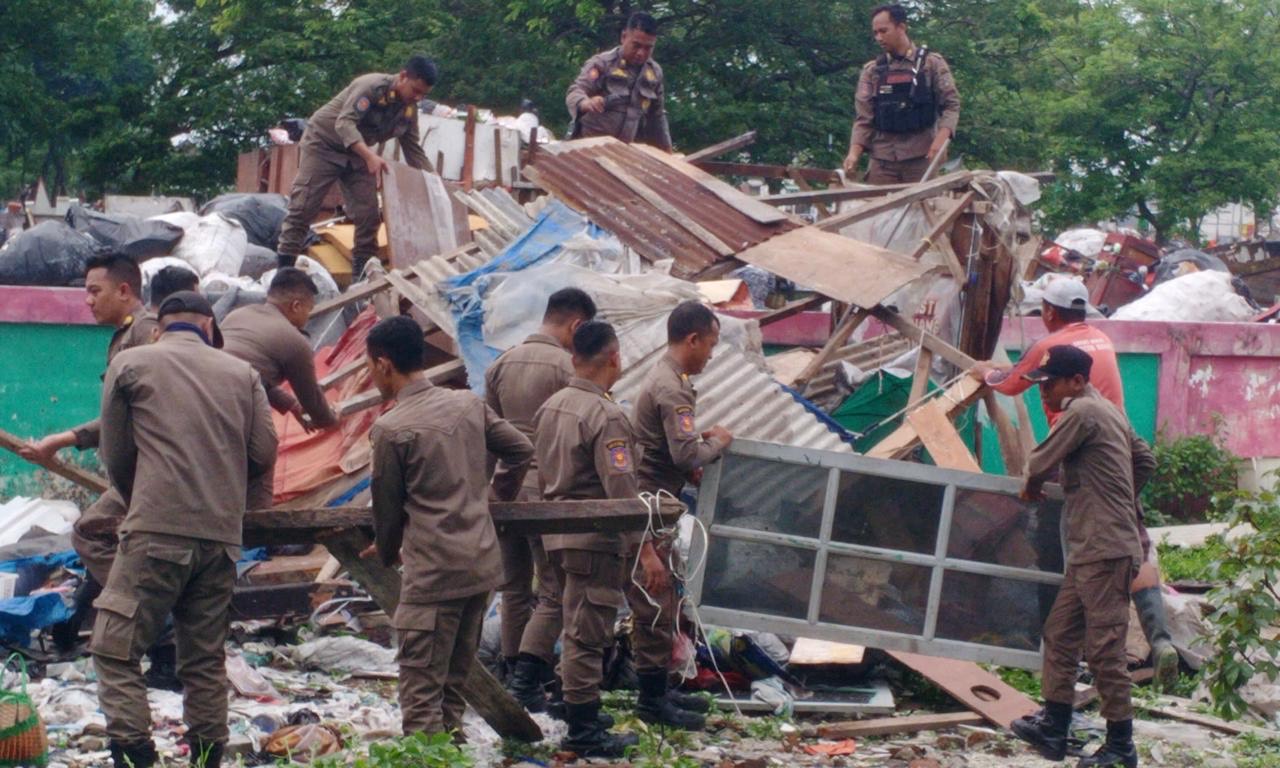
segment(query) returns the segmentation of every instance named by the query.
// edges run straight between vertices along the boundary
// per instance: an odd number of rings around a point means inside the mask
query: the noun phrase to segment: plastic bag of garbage
[[[67,286],[83,283],[85,265],[88,259],[101,249],[100,244],[88,235],[77,231],[62,221],[45,221],[30,229],[15,233],[0,249],[0,285]]]
[[[244,228],[250,243],[276,251],[283,221],[287,213],[288,199],[284,195],[271,193],[233,193],[219,196],[205,204],[200,210],[201,215],[220,213],[240,223]]]
[[[1256,312],[1246,299],[1236,293],[1230,272],[1201,271],[1187,274],[1156,286],[1144,296],[1117,309],[1110,319],[1119,320],[1173,321],[1188,322],[1241,322],[1250,320]]]
[[[318,290],[317,301],[322,301],[336,296],[341,292],[336,282],[326,268],[317,261],[307,256],[298,256],[295,266],[308,274],[312,279]],[[277,270],[273,268],[261,274],[258,280],[258,284],[262,291],[266,291],[275,275]]]
[[[278,265],[278,257],[275,251],[265,247],[256,245],[251,242],[246,246],[244,258],[239,275],[258,279],[266,272],[275,269]]]
[[[215,272],[230,275],[239,275],[248,241],[244,227],[237,221],[218,213],[202,216],[187,212],[160,215],[152,219],[170,223],[183,228],[185,234],[174,249],[172,255],[187,262],[203,277]]]
[[[139,261],[153,257],[169,254],[183,237],[184,231],[181,227],[161,220],[146,220],[130,215],[109,215],[75,204],[67,210],[66,223],[78,231],[88,234],[104,247],[123,253]]]

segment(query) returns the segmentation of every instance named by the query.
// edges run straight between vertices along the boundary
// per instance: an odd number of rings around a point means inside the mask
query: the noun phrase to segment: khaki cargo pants
[[[169,612],[173,614],[177,644],[177,675],[184,687],[184,716],[189,738],[212,742],[228,739],[227,714],[228,682],[226,678],[224,644],[229,625],[229,613],[239,547],[212,541],[152,533],[131,532],[121,536],[116,561],[103,591],[94,604],[98,611],[90,647],[99,680],[99,703],[106,717],[108,737],[125,745],[151,739],[151,718],[146,685],[138,662],[158,637]]]
[[[1045,622],[1043,634],[1044,652],[1042,671],[1042,692],[1046,702],[1069,703],[1074,701],[1077,668],[1082,652],[1093,674],[1101,700],[1100,714],[1108,721],[1131,720],[1133,713],[1125,648],[1129,615],[1129,588],[1138,564],[1128,557],[1083,564],[1067,566],[1062,586]]]
[[[377,255],[377,232],[381,221],[377,197],[377,180],[367,172],[364,161],[353,154],[335,150],[305,136],[301,148],[298,171],[290,193],[288,208],[278,245],[278,253],[282,256],[296,257],[305,251],[310,225],[321,210],[325,196],[334,183],[340,184],[346,213],[355,224],[355,238],[352,256],[354,269]]]
[[[922,157],[896,161],[877,159],[873,157],[869,162],[868,171],[864,182],[875,185],[907,183],[914,183],[920,181],[928,168],[930,161],[927,157]]]
[[[91,577],[100,585],[106,585],[118,544],[117,530],[128,509],[115,487],[109,487],[81,516],[73,525],[71,537],[73,548],[80,557]],[[87,532],[85,527],[102,529],[94,532]]]
[[[637,672],[669,671],[674,633],[676,629],[676,613],[678,601],[674,581],[664,594],[647,596],[635,582],[643,580],[643,569],[635,564],[639,554],[637,549],[628,556],[624,587],[625,595],[633,615],[632,638],[632,648]],[[659,557],[667,564],[672,545],[670,538],[653,542]]]
[[[535,633],[528,642],[539,650],[534,654],[549,661],[562,628],[561,612],[558,593],[546,600],[547,608],[535,623],[532,619],[543,601],[543,594],[552,589],[558,590],[558,583],[553,575],[539,535],[505,535],[498,536],[505,578],[500,588],[501,652],[504,657],[515,658],[521,650],[528,627]]]
[[[430,735],[446,731],[461,731],[466,704],[461,692],[476,657],[489,596],[487,592],[463,598],[432,603],[400,603],[393,621],[399,640],[397,659],[399,666],[398,694],[402,713],[402,730],[405,735],[420,732]]]
[[[564,637],[561,670],[563,696],[566,704],[586,704],[599,699],[605,650],[613,643],[617,612],[624,598],[621,588],[626,568],[624,556],[612,553],[568,549],[549,552],[549,559],[563,585],[562,603],[563,607]]]

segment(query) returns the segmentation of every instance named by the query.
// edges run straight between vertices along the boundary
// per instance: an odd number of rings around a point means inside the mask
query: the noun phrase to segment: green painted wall
[[[97,415],[101,390],[101,381],[111,329],[103,326],[0,323],[0,427],[20,437],[40,436],[69,428],[89,420]],[[41,495],[35,477],[36,468],[4,450],[0,450],[0,501],[18,495]],[[96,467],[97,461],[93,451],[81,453],[69,448],[60,455],[87,466]]]
[[[1157,398],[1160,356],[1156,354],[1120,353],[1118,359],[1125,398],[1125,410],[1136,432],[1149,442],[1154,442],[1157,424]],[[998,436],[994,427],[988,423],[982,426],[982,439],[983,452],[981,463],[985,473],[1005,474],[1004,462],[999,450]],[[1023,394],[1031,419],[1033,431],[1038,442],[1048,434],[1048,427],[1040,397],[1038,387],[1033,387]],[[1020,355],[1010,352],[1011,358],[1016,361]],[[1016,418],[1014,413],[1010,413],[1011,418]]]

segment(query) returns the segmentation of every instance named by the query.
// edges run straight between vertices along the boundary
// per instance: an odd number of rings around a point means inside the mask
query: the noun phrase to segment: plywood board
[[[810,227],[804,227],[781,234],[738,254],[740,260],[778,275],[833,299],[866,308],[874,307],[899,288],[931,270],[931,266],[915,262],[898,253],[866,243]]]
[[[817,733],[820,738],[829,739],[860,738],[875,736],[895,735],[949,729],[964,725],[981,725],[984,721],[980,715],[965,713],[926,714],[822,724],[818,726]]]
[[[454,250],[458,247],[452,201],[442,181],[438,176],[411,167],[403,163],[391,162],[383,180],[384,217],[390,249],[391,264],[393,268],[405,268],[432,256]]]
[[[959,435],[944,409],[944,401],[935,399],[908,413],[906,417],[907,423],[915,430],[917,435],[938,467],[981,473],[982,469]]]
[[[973,711],[981,715],[993,724],[1006,729],[1013,720],[1036,711],[1038,707],[1035,701],[1003,682],[1000,678],[988,672],[971,662],[927,656],[897,651],[887,651],[893,658],[925,677]]]
[[[798,638],[793,647],[787,664],[792,667],[837,664],[861,664],[865,654],[865,646],[838,643],[810,638]]]

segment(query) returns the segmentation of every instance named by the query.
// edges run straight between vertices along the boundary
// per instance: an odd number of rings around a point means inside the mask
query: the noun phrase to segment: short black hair
[[[903,5],[896,3],[877,5],[871,12],[870,17],[872,21],[881,13],[888,13],[892,22],[897,25],[901,25],[906,24],[908,20],[906,10]]]
[[[105,269],[109,278],[118,284],[126,284],[137,297],[142,298],[142,280],[141,271],[136,261],[132,258],[122,253],[112,251],[95,255],[88,258],[85,268],[85,276],[94,269]]]
[[[576,357],[585,361],[593,361],[617,342],[618,337],[612,325],[606,322],[593,320],[580,325],[573,335],[573,352]]]
[[[417,54],[410,57],[404,67],[409,76],[422,81],[429,86],[434,86],[437,82],[439,74],[439,67],[433,60],[422,54]]]
[[[1059,307],[1055,305],[1053,307],[1059,318],[1068,323],[1077,323],[1084,322],[1087,317],[1087,309],[1074,307],[1070,308]]]
[[[283,267],[278,269],[271,282],[268,291],[268,297],[273,298],[296,298],[301,299],[318,295],[318,289],[311,277],[304,270],[294,267]]]
[[[646,34],[656,36],[658,35],[658,24],[654,17],[648,13],[644,12],[635,12],[629,16],[625,25],[624,30],[637,30]]]
[[[412,319],[406,316],[393,316],[380,321],[370,330],[366,340],[367,354],[369,358],[384,358],[389,360],[399,373],[408,373],[423,370],[425,366],[425,343],[422,328]]]
[[[714,313],[706,306],[698,301],[690,300],[680,304],[673,310],[668,318],[667,327],[668,343],[679,343],[693,333],[704,334],[710,333],[714,326],[718,326],[719,322]]]
[[[585,322],[594,319],[597,312],[597,308],[594,302],[586,292],[580,289],[571,287],[558,290],[549,297],[543,317],[543,321],[560,322],[575,318],[580,318]]]
[[[151,305],[157,307],[170,295],[179,291],[198,291],[199,279],[197,274],[190,269],[174,265],[163,268],[152,276],[149,285]]]

